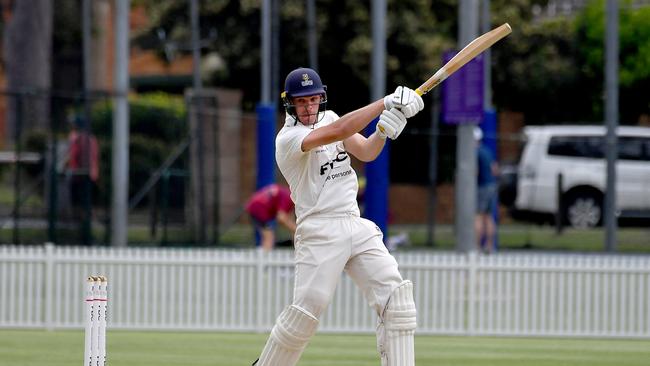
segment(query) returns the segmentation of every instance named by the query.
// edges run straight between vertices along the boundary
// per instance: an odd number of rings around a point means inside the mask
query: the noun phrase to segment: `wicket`
[[[108,284],[106,276],[89,276],[87,279],[86,288],[85,305],[86,309],[85,340],[84,366],[104,366],[106,363],[106,319],[108,295]]]

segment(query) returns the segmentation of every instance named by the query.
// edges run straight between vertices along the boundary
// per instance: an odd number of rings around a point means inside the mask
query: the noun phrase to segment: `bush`
[[[47,152],[47,140],[48,138],[47,133],[44,129],[36,128],[28,131],[22,140],[22,152],[34,152],[42,154],[42,158],[40,162],[36,164],[24,164],[20,167],[27,173],[30,178],[36,178],[42,173],[44,166],[45,155]]]
[[[153,172],[158,169],[172,151],[187,135],[186,110],[183,98],[162,93],[154,93],[129,97],[130,117],[129,166],[129,197],[135,194],[145,183]],[[100,199],[106,200],[111,191],[111,181],[106,178],[111,176],[112,156],[113,105],[109,104],[100,104],[93,109],[92,120],[92,130],[99,140],[100,150]],[[186,169],[187,163],[182,157],[172,166],[177,169]]]

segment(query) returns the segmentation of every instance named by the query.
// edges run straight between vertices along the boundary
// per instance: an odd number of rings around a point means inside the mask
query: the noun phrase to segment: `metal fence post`
[[[20,178],[22,145],[21,142],[21,135],[23,122],[23,95],[17,95],[15,104],[16,108],[16,122],[14,127],[15,149],[14,147],[15,152],[14,187],[13,221],[13,231],[12,239],[14,245],[18,245],[20,241],[19,229],[20,215],[20,194],[21,188]]]
[[[563,187],[563,177],[562,173],[558,173],[557,178],[557,210],[555,216],[555,220],[556,234],[561,234],[563,230],[564,222],[563,224],[564,216],[564,210]]]

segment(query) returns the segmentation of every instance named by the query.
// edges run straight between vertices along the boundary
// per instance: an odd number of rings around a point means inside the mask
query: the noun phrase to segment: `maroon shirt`
[[[289,189],[276,184],[271,184],[260,189],[246,202],[246,211],[257,220],[261,222],[267,222],[276,218],[278,211],[289,212],[293,209],[294,205],[293,201],[291,199]]]

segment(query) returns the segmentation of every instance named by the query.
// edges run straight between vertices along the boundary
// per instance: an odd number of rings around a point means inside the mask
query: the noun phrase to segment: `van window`
[[[548,150],[548,155],[588,158],[601,159],[605,158],[605,152],[606,148],[604,136],[555,136],[550,139]],[[618,159],[624,160],[645,161],[650,161],[650,138],[643,137],[622,136],[618,138]]]
[[[603,136],[555,136],[550,139],[547,151],[548,155],[576,157],[602,159],[604,156],[604,140]]]
[[[624,160],[650,161],[650,138],[634,137],[619,137],[618,142],[618,158]]]
[[[644,159],[642,160],[649,161],[650,161],[650,138],[641,138],[642,142],[642,144],[644,147]]]

